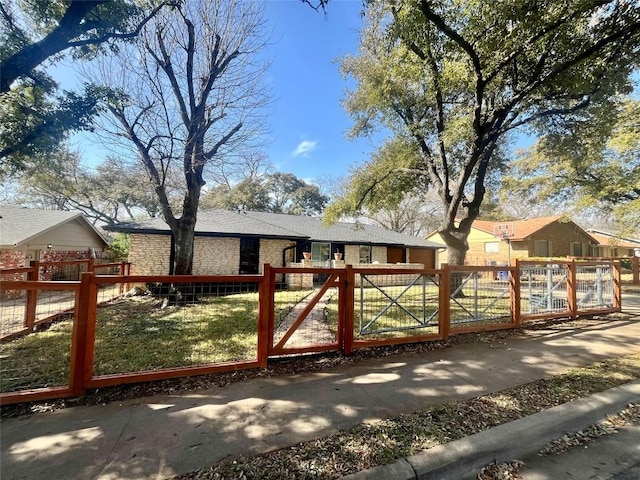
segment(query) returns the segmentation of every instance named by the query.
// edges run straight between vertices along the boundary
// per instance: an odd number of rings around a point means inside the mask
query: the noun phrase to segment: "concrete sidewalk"
[[[165,478],[211,465],[230,456],[260,453],[320,437],[363,422],[410,412],[454,399],[468,398],[532,381],[606,358],[640,352],[640,315],[628,320],[605,320],[588,328],[572,330],[560,325],[496,343],[467,344],[440,351],[375,359],[322,372],[253,380],[187,394],[158,396],[100,406],[71,408],[53,413],[29,415],[3,421],[1,428],[0,478],[5,479],[120,479]],[[633,305],[625,299],[625,306],[640,314],[640,302],[636,295]]]
[[[565,457],[538,457],[537,453],[548,443],[559,438],[566,433],[578,431],[602,420],[609,414],[626,408],[628,404],[640,400],[640,380],[552,408],[537,413],[422,452],[388,465],[384,465],[343,477],[344,480],[414,480],[418,479],[441,480],[474,480],[483,467],[493,462],[501,463],[524,459],[523,480],[534,480],[573,478],[595,478],[590,475],[567,475],[567,471],[592,472],[594,463],[600,468],[600,473],[619,473],[635,465],[628,459],[637,457],[638,442],[622,447],[618,444],[638,438],[639,429],[630,427],[621,438],[611,438],[592,449],[610,462],[597,465],[597,459],[583,459],[580,464],[573,457],[584,457],[573,452]],[[612,478],[608,476],[596,478]]]

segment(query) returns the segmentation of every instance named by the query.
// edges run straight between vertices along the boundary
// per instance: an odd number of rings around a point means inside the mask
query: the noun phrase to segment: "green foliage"
[[[554,199],[571,201],[582,207],[598,205],[608,208],[631,233],[640,226],[640,123],[640,102],[627,98],[605,108],[594,108],[583,111],[583,117],[565,126],[566,132],[551,132],[543,137],[532,147],[526,151],[512,164],[508,175],[505,179],[505,190],[527,190],[542,200]]]
[[[534,133],[566,135],[567,126],[579,119],[585,109],[607,111],[620,94],[631,91],[631,74],[637,69],[640,50],[640,3],[573,0],[534,6],[518,0],[499,2],[458,1],[428,2],[370,0],[367,4],[367,17],[358,55],[344,57],[341,66],[344,74],[357,80],[357,88],[348,93],[343,104],[354,120],[353,135],[365,135],[380,127],[390,129],[396,137],[412,141],[416,154],[410,186],[435,189],[441,199],[444,214],[439,230],[456,260],[463,261],[470,225],[479,214],[487,186],[494,188],[506,163],[508,143],[513,132],[525,128]],[[376,199],[388,196],[392,199],[407,191],[407,171],[401,163],[395,174],[405,178],[396,183],[390,180],[391,168],[381,168],[379,160],[374,159],[362,168],[354,171],[345,196],[329,209],[331,221],[342,215],[356,214],[364,207],[377,209]]]
[[[127,261],[130,247],[130,237],[128,234],[120,233],[116,233],[110,243],[108,252],[109,254],[109,260],[112,262],[116,262]]]
[[[360,216],[365,212],[375,213],[385,209],[393,209],[399,205],[408,193],[419,188],[428,188],[428,178],[420,174],[418,168],[419,156],[414,145],[402,138],[395,138],[387,143],[367,162],[351,171],[348,187],[329,204],[325,211],[325,221],[331,223],[339,221],[341,217],[353,215]]]
[[[100,102],[109,95],[104,89],[86,84],[83,94],[65,91],[59,94],[51,94],[55,89],[29,84],[25,82],[6,93],[0,95],[0,180],[10,175],[42,167],[47,168],[51,167],[51,155],[55,153],[70,133],[82,130],[90,130],[93,117],[102,110]]]
[[[243,209],[253,211],[259,211],[312,216],[321,214],[328,200],[326,196],[321,193],[319,187],[315,185],[311,185],[291,174],[278,172],[260,177],[247,177],[232,187],[220,186],[211,189],[203,198],[200,205],[206,208]]]
[[[68,51],[76,60],[92,58],[103,50],[108,41],[116,39],[121,40],[136,36],[138,27],[150,19],[165,3],[156,0],[141,3],[130,0],[96,1],[67,1],[9,0],[0,7],[0,149],[0,178],[12,173],[49,166],[48,157],[73,132],[91,128],[92,120],[100,111],[100,102],[110,94],[106,89],[86,84],[82,92],[58,91],[58,86],[46,73],[44,67],[58,60]],[[113,50],[117,44],[110,42]]]

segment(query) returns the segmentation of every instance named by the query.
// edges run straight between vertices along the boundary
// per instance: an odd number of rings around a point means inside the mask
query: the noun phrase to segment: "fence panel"
[[[88,345],[93,345],[88,354],[87,387],[182,376],[189,374],[253,366],[258,363],[258,343],[259,287],[263,277],[255,276],[199,276],[125,277],[96,276],[94,280],[100,291],[109,286],[114,288],[123,283],[147,285],[138,291],[143,295],[124,296],[98,306],[95,317],[89,319]]]
[[[568,293],[568,280],[570,272],[568,263],[533,263],[523,262],[519,264],[520,270],[520,284],[521,314],[523,319],[544,317],[553,318],[571,315],[570,306],[570,299]]]
[[[0,292],[0,341],[6,339],[22,334],[30,331],[31,327],[27,321],[26,308],[29,292],[27,289],[7,289],[7,282],[18,282],[28,280],[30,276],[33,276],[34,269],[27,267],[19,267],[17,268],[0,269],[0,285],[2,285]]]
[[[340,349],[342,341],[342,325],[339,319],[342,313],[340,303],[345,273],[344,269],[312,268],[271,268],[271,283],[280,287],[271,291],[273,311],[269,324],[269,352],[270,356],[310,352],[317,352]]]
[[[586,264],[576,263],[576,291],[577,309],[581,311],[603,309],[611,309],[614,305],[614,278],[613,265],[610,263],[606,264],[602,263],[597,264],[587,263]]]
[[[439,293],[440,274],[434,270],[423,271],[362,268],[354,268],[353,318],[353,348],[376,345],[405,343],[430,339],[442,338]]]
[[[489,266],[462,266],[458,267],[448,267],[450,271],[450,334],[514,327],[511,296],[512,290],[510,276],[514,276],[515,268],[506,266],[499,267]]]
[[[0,371],[0,391],[3,403],[10,403],[20,398],[22,394],[28,393],[33,397],[54,398],[68,392],[71,370],[72,335],[75,324],[73,310],[79,289],[79,282],[3,282],[1,287],[3,291],[9,290],[22,291],[22,298],[28,298],[30,292],[38,292],[39,303],[37,310],[40,319],[24,330],[22,335],[5,336],[0,343]],[[2,323],[15,321],[16,316],[24,318],[26,308],[24,303],[8,306],[2,301]],[[51,299],[61,296],[70,299],[71,308],[67,308],[66,303],[59,307],[55,306]],[[63,313],[63,308],[69,311]]]

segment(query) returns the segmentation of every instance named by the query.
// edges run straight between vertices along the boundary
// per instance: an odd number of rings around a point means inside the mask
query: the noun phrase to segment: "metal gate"
[[[521,280],[521,296],[523,304],[523,313],[527,314],[550,313],[563,312],[568,311],[567,282],[568,274],[568,266],[565,264],[557,264],[541,265],[522,265],[520,270]]]

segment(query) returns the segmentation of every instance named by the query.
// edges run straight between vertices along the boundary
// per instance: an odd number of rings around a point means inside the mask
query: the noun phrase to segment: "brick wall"
[[[509,247],[506,241],[495,238],[485,240],[472,243],[470,242],[468,251],[465,258],[465,263],[469,265],[486,265],[490,262],[496,262],[497,265],[508,263],[509,253]],[[498,252],[485,252],[486,243],[490,243],[494,245],[497,243],[498,247]]]
[[[130,234],[130,246],[128,260],[131,264],[131,275],[164,275],[169,274],[169,267],[171,240],[169,235]]]
[[[208,237],[196,236],[194,240],[194,251],[193,274],[200,275],[239,275],[240,253],[240,239],[231,237]],[[170,248],[171,244],[169,235],[158,235],[132,234],[128,260],[132,263],[131,269],[132,275],[163,275],[169,273]],[[268,263],[274,266],[282,266],[282,253],[284,249],[292,244],[290,240],[267,239],[260,239],[260,273],[262,273],[264,264]]]
[[[378,262],[379,263],[386,263],[387,261],[387,249],[386,247],[378,246],[373,246],[372,249],[372,263]]]
[[[359,245],[345,245],[344,260],[346,264],[355,264],[359,263]]]
[[[8,250],[0,250],[0,267],[5,268],[15,268],[27,266],[25,259],[25,251]]]
[[[536,250],[536,242],[543,240],[549,242],[549,253],[544,257],[563,257],[571,254],[571,243],[576,242],[581,243],[583,251],[588,257],[590,250],[589,246],[591,242],[581,229],[571,222],[554,222],[535,233],[525,241],[511,241],[511,252],[509,256],[509,248],[508,243],[487,234],[483,236],[476,234],[473,238],[469,237],[469,249],[466,256],[466,264],[471,265],[486,265],[492,261],[498,264],[506,264],[510,257],[512,262],[516,259],[524,259],[539,256]],[[493,253],[485,252],[485,242],[498,242],[498,252]]]
[[[286,247],[295,246],[295,242],[291,242],[290,240],[270,239],[260,239],[260,262],[259,273],[263,274],[263,265],[267,263],[275,267],[283,267],[283,251]]]
[[[591,241],[578,226],[571,222],[564,223],[562,222],[554,222],[537,232],[532,236],[532,240],[545,240],[550,242],[550,249],[549,256],[558,257],[572,255],[571,245],[574,242],[582,243],[583,255],[590,255],[590,250],[589,246]],[[533,242],[529,246],[531,254],[535,255],[533,248]]]
[[[240,238],[195,237],[194,248],[194,253],[193,274],[206,275],[235,275],[239,274],[240,255]]]

